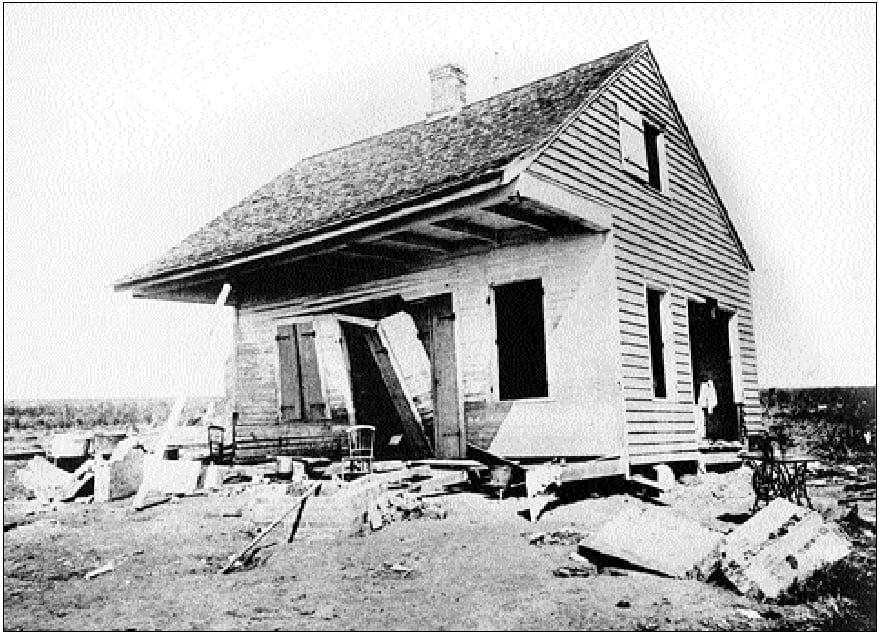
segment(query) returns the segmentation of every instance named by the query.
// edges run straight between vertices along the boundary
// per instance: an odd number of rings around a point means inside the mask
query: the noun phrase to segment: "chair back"
[[[211,463],[216,464],[222,463],[224,458],[224,443],[225,427],[212,425],[208,427],[208,441],[209,459]]]
[[[361,459],[371,460],[373,457],[373,451],[375,432],[375,427],[368,425],[355,425],[347,428],[349,451],[349,457],[353,459]]]

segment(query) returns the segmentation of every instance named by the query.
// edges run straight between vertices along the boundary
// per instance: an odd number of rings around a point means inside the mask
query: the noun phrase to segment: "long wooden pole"
[[[161,460],[172,436],[173,430],[177,427],[187,399],[187,394],[186,390],[181,389],[174,403],[168,418],[165,422],[153,450],[155,459]],[[145,508],[146,498],[154,484],[153,478],[158,477],[155,469],[150,469],[151,461],[145,461],[144,468],[144,477],[141,485],[133,501],[133,509],[138,510]],[[214,305],[219,310],[224,306],[231,290],[231,285],[225,282]],[[209,332],[208,339],[212,337],[217,324],[213,324]]]
[[[221,570],[219,574],[225,574],[234,568],[244,556],[249,551],[265,537],[270,532],[274,529],[291,513],[295,510],[299,509],[306,499],[312,495],[320,484],[320,482],[313,482],[310,486],[304,493],[296,498],[296,502],[266,529],[255,538],[233,557],[227,565]]]

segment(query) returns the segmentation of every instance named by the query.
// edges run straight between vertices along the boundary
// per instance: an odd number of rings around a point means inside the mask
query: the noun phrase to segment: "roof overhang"
[[[505,179],[503,173],[479,183],[401,207],[324,228],[317,232],[253,252],[202,265],[116,285],[115,290],[132,290],[135,297],[202,303],[213,303],[223,283],[231,283],[233,290],[230,303],[237,303],[241,296],[239,291],[257,280],[269,285],[270,271],[294,265],[300,276],[316,275],[323,278],[325,286],[343,286],[359,275],[374,278],[391,277],[434,264],[438,261],[516,243],[544,240],[551,237],[607,231],[610,227],[610,215],[607,210],[580,195],[526,173]]]

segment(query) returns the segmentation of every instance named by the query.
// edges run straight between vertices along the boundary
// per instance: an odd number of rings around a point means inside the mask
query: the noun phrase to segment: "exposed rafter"
[[[364,258],[375,259],[398,265],[410,265],[422,262],[424,258],[420,255],[409,250],[396,248],[375,242],[365,243],[361,242],[348,245],[338,253]]]
[[[387,241],[414,246],[442,253],[451,253],[461,247],[454,242],[409,231],[405,231],[383,236],[382,242]]]
[[[498,232],[493,228],[467,220],[458,218],[450,218],[430,223],[435,226],[466,235],[476,240],[493,244],[498,244],[499,241]]]
[[[484,208],[485,211],[489,212],[541,232],[549,232],[554,230],[558,226],[549,218],[537,216],[531,212],[526,210],[519,204],[512,202],[508,202]]]

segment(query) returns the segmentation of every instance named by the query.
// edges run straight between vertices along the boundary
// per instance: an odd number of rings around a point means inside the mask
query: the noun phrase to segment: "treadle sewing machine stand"
[[[800,505],[803,500],[809,508],[813,508],[806,486],[806,468],[809,461],[815,461],[814,457],[795,452],[786,447],[786,436],[781,433],[776,436],[764,435],[759,440],[760,450],[743,453],[742,458],[751,463],[754,470],[752,478],[755,500],[752,511],[757,511],[761,501],[767,503],[773,499],[781,497]],[[774,442],[780,445],[779,450],[775,449]]]

